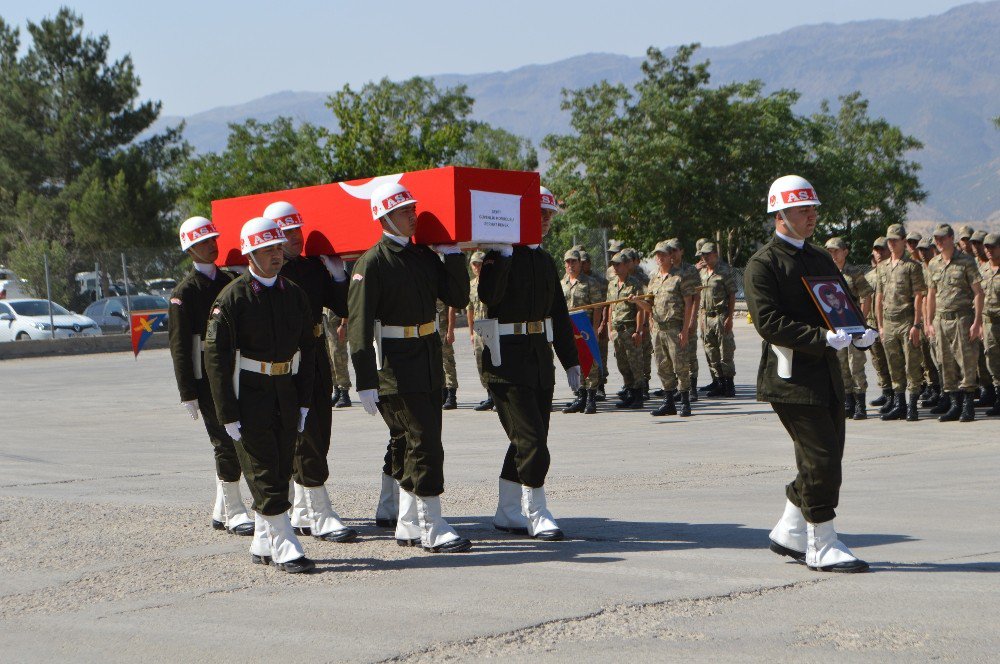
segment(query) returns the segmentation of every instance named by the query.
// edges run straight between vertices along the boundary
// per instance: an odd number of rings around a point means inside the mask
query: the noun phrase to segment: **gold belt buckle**
[[[430,334],[434,332],[434,321],[426,323],[419,326],[418,331],[418,336],[425,336]]]
[[[272,364],[272,370],[271,375],[273,376],[282,375],[287,375],[290,371],[291,362],[277,362]]]
[[[529,334],[533,333],[537,334],[542,332],[544,328],[544,322],[534,321],[536,322],[527,322],[527,330]]]
[[[418,326],[403,326],[403,334],[404,338],[413,338],[419,336],[419,330]]]

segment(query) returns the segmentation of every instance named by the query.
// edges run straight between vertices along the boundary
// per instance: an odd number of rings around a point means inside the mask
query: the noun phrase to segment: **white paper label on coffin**
[[[517,195],[474,190],[470,190],[471,198],[471,241],[476,242],[516,243],[520,241],[520,218],[521,196]]]

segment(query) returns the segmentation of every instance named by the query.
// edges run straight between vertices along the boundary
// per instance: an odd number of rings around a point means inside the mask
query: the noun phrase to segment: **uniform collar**
[[[214,263],[204,263],[194,262],[193,265],[195,270],[210,280],[214,280],[217,277],[218,269]]]
[[[784,234],[779,231],[775,230],[775,235],[789,244],[800,250],[805,246],[805,241],[790,237]]]
[[[407,246],[410,242],[410,238],[396,235],[383,230],[383,235],[391,240],[395,243],[403,247]]]
[[[252,267],[250,267],[249,271],[248,271],[252,279],[264,286],[269,288],[275,285],[276,281],[278,280],[278,276],[276,275],[270,278],[267,278],[257,275],[254,271]]]

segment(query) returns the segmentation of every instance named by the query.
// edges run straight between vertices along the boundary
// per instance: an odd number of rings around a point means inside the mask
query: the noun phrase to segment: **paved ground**
[[[189,421],[178,404],[167,351],[42,359],[0,361],[3,396],[0,459],[0,660],[11,661],[264,661],[468,661],[488,658],[566,660],[926,660],[987,661],[1000,653],[1000,519],[1000,420],[970,424],[849,422],[840,532],[854,551],[873,563],[874,574],[846,576],[823,575],[783,561],[766,549],[767,533],[784,507],[783,485],[792,475],[791,444],[768,407],[751,400],[759,345],[752,327],[737,325],[739,400],[697,403],[692,419],[654,418],[643,412],[616,412],[606,404],[597,416],[553,414],[550,504],[571,541],[543,544],[492,530],[496,475],[506,444],[495,414],[470,410],[483,397],[466,347],[459,353],[462,409],[445,414],[446,479],[445,513],[477,546],[467,555],[435,556],[400,548],[372,520],[386,429],[359,407],[335,411],[332,493],[339,512],[362,533],[361,542],[341,545],[306,541],[307,553],[319,561],[319,573],[292,577],[248,563],[247,539],[218,533],[208,526],[214,488],[210,449],[200,424]],[[565,386],[556,393],[560,403],[570,396]]]

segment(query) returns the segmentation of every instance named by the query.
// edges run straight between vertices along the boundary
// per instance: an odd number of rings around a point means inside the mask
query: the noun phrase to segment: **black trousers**
[[[501,423],[510,441],[499,478],[534,488],[543,487],[550,464],[550,455],[547,444],[553,394],[553,388],[540,388],[500,383],[491,383],[490,388]]]
[[[315,487],[323,485],[329,477],[329,468],[327,458],[331,444],[332,424],[331,396],[333,388],[333,382],[329,355],[325,339],[318,338],[316,345],[312,403],[305,424],[304,431],[297,435],[292,469],[294,482],[306,487]]]
[[[234,482],[239,480],[241,476],[241,470],[235,446],[232,440],[227,434],[223,425],[219,423],[214,402],[212,396],[209,382],[206,377],[196,382],[198,403],[203,423],[214,450],[214,454],[217,477],[226,482]]]
[[[402,489],[422,497],[440,496],[444,491],[443,463],[444,453],[441,437],[442,427],[442,397],[440,389],[426,393],[421,392],[387,395],[380,395],[378,408],[391,434],[383,470],[398,481]]]
[[[811,523],[821,523],[835,519],[842,479],[842,461],[845,443],[845,414],[843,406],[834,399],[828,406],[810,406],[782,403],[771,403],[772,407],[792,439],[798,472],[794,480],[786,488],[786,495],[789,501],[800,508],[806,520]]]
[[[235,445],[241,467],[254,500],[254,510],[268,516],[278,515],[291,508],[288,498],[299,415],[297,393],[291,376],[269,377],[242,371],[239,400],[241,431],[241,439]]]

